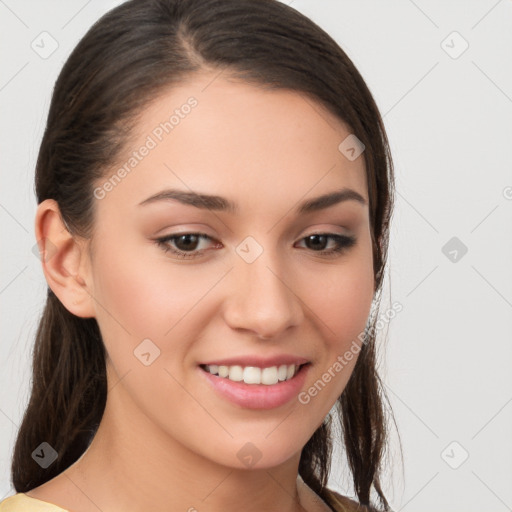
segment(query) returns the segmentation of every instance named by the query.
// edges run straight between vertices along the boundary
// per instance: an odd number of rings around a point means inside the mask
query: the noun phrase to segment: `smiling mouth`
[[[245,366],[235,365],[231,366],[217,365],[200,365],[201,369],[213,375],[235,382],[242,382],[246,384],[267,385],[273,385],[293,379],[302,368],[311,363],[306,363],[299,365],[293,364],[268,367],[263,368],[252,366]]]

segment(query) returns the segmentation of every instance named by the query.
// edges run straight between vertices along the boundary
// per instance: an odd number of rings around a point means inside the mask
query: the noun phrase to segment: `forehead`
[[[365,167],[363,155],[350,161],[340,149],[340,145],[351,133],[350,128],[315,100],[299,92],[281,89],[272,90],[217,74],[196,75],[161,94],[147,105],[139,117],[131,140],[121,157],[106,175],[106,179],[114,174],[122,174],[122,179],[110,188],[107,200],[135,206],[147,197],[163,188],[179,188],[231,196],[237,201],[259,203],[264,198],[277,201],[293,201],[322,194],[343,187],[355,189],[367,200]]]

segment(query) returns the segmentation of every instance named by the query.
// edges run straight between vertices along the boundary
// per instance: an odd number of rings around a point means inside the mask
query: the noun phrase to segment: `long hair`
[[[380,291],[384,274],[393,201],[393,167],[387,138],[378,108],[364,80],[347,55],[325,31],[298,11],[276,0],[130,0],[109,11],[92,26],[71,53],[57,78],[36,165],[35,188],[38,204],[47,199],[57,200],[63,221],[72,235],[91,238],[95,216],[93,187],[113,165],[130,138],[139,115],[152,100],[190,76],[203,71],[223,72],[260,86],[295,91],[321,104],[349,126],[352,133],[365,145],[364,158],[367,177],[376,293]],[[46,302],[37,330],[32,362],[33,376],[30,398],[16,439],[11,470],[12,483],[17,492],[27,492],[58,475],[76,461],[88,447],[101,421],[107,394],[105,350],[95,318],[79,318],[68,311],[48,287]],[[379,481],[387,440],[386,394],[377,373],[376,328],[369,329],[351,377],[336,404],[342,432],[341,437],[359,503],[371,510],[390,510]],[[342,510],[338,494],[326,487],[333,447],[329,422],[319,426],[302,450],[298,471],[305,483],[336,510]],[[30,456],[44,440],[58,452],[58,460],[44,470]],[[378,504],[373,504],[373,492],[377,492]]]

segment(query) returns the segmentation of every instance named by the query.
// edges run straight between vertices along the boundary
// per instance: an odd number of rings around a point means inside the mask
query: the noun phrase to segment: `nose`
[[[262,255],[253,262],[237,261],[233,270],[230,274],[230,284],[228,294],[224,306],[224,317],[227,324],[233,329],[239,331],[245,331],[261,339],[271,339],[275,338],[288,329],[298,326],[302,322],[303,316],[302,302],[294,290],[294,280],[290,273],[281,271],[282,267],[278,262],[278,258],[268,255],[268,251],[264,251]]]

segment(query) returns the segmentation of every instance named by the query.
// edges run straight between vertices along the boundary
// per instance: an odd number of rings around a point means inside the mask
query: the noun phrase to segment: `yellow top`
[[[32,498],[24,493],[17,493],[6,498],[0,502],[0,512],[70,512],[51,503]]]
[[[0,512],[70,512],[54,504],[31,497],[24,493],[17,493],[6,498],[0,502]],[[334,510],[341,512],[355,511],[359,510],[357,503],[331,490],[334,500]],[[311,501],[313,494],[318,500],[318,496],[311,491],[309,487],[305,486],[309,494],[305,496],[311,505],[315,500]],[[332,509],[322,500],[320,500],[323,506],[327,511]]]

